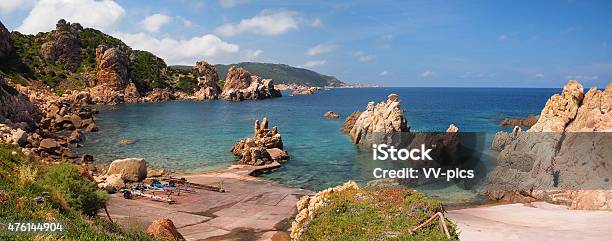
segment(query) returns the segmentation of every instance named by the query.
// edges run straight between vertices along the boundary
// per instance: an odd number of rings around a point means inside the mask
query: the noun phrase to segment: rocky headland
[[[572,79],[564,87],[562,93],[553,95],[547,102],[537,122],[526,133],[516,126],[512,133],[498,132],[495,137],[492,149],[499,152],[496,168],[489,176],[490,183],[485,193],[492,199],[516,202],[528,202],[540,200],[567,205],[574,209],[597,209],[612,210],[612,194],[611,188],[612,169],[606,164],[608,156],[612,156],[612,140],[608,133],[612,131],[612,82],[603,91],[593,87],[585,93],[582,85]]]
[[[300,87],[292,92],[292,95],[312,95],[317,91],[321,89],[318,87]]]
[[[366,109],[362,112],[355,112],[346,119],[343,129],[348,130],[349,128],[348,134],[355,144],[360,144],[368,146],[374,143],[391,143],[396,136],[404,132],[409,132],[409,127],[407,126],[407,122],[400,107],[400,102],[399,97],[395,94],[390,94],[387,100],[376,104],[373,102],[368,102]]]
[[[262,79],[261,77],[251,74],[243,68],[233,66],[229,68],[224,84],[221,98],[225,100],[236,101],[255,99],[263,99],[282,96],[280,91],[276,90],[271,79]]]

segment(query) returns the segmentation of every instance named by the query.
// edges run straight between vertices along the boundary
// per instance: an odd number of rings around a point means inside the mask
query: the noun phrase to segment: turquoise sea
[[[548,98],[560,89],[486,88],[364,88],[360,89],[334,89],[318,91],[315,95],[302,95],[290,96],[290,92],[283,92],[283,97],[256,101],[228,102],[219,100],[211,101],[176,101],[160,103],[124,104],[113,107],[100,107],[97,122],[100,132],[89,133],[79,152],[94,155],[96,162],[107,163],[115,159],[133,157],[144,157],[150,166],[161,167],[178,172],[199,172],[224,168],[234,160],[228,149],[239,139],[252,135],[253,120],[267,116],[272,126],[278,126],[286,149],[292,159],[281,168],[261,177],[292,186],[315,190],[319,190],[351,180],[362,182],[373,179],[372,170],[376,167],[394,167],[402,163],[373,161],[369,153],[352,144],[348,136],[339,131],[345,117],[356,110],[363,110],[369,101],[379,102],[385,100],[388,94],[395,93],[400,96],[402,109],[413,131],[445,131],[450,123],[455,123],[462,132],[487,132],[487,144],[495,132],[509,129],[498,126],[499,121],[507,117],[524,117],[530,114],[539,114]],[[468,203],[481,201],[476,191],[446,186],[442,187],[420,187],[423,191],[448,203]],[[340,120],[332,120],[321,117],[325,111],[333,111],[342,115]],[[132,140],[132,144],[126,145],[118,144],[122,140]]]

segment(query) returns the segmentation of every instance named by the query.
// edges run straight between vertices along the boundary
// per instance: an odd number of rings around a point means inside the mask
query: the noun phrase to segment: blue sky
[[[9,29],[29,33],[50,30],[59,17],[101,30],[121,39],[134,48],[148,50],[166,59],[169,64],[192,64],[197,60],[206,60],[212,63],[231,63],[245,61],[281,63],[308,68],[326,74],[333,75],[349,83],[376,83],[388,86],[560,87],[569,79],[577,79],[586,86],[604,87],[612,78],[612,1],[346,1],[264,1],[242,0],[178,1],[13,0],[0,2],[0,19]]]

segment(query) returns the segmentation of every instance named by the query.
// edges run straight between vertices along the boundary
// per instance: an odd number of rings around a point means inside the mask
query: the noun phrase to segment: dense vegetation
[[[336,86],[341,85],[344,83],[332,76],[323,75],[307,69],[299,68],[283,64],[262,63],[248,62],[242,62],[244,63],[231,64],[244,68],[251,73],[266,79],[273,79],[275,84],[296,84],[310,86]],[[231,65],[226,65],[218,64],[214,66],[218,69],[220,79],[225,79],[228,70]]]
[[[348,189],[332,194],[329,198],[326,205],[316,212],[315,218],[310,224],[300,240],[433,240],[449,240],[440,230],[437,220],[428,226],[422,228],[411,234],[410,230],[426,220],[437,212],[444,212],[441,202],[424,197],[421,193],[408,189],[396,187],[384,188]],[[446,219],[451,235],[451,240],[458,240],[456,228],[452,222]]]
[[[106,219],[95,216],[97,210],[103,206],[106,199],[106,192],[96,190],[95,184],[86,177],[80,175],[79,166],[69,163],[63,163],[55,165],[44,164],[30,159],[23,155],[19,149],[11,146],[3,145],[0,148],[0,222],[15,221],[36,221],[59,222],[64,224],[64,232],[53,234],[34,234],[16,235],[0,232],[0,240],[153,240],[140,230],[123,231],[117,224],[111,222]]]
[[[191,94],[198,88],[198,83],[196,79],[192,77],[187,76],[183,76],[178,79],[178,80],[175,86],[175,89],[179,90],[186,93]]]
[[[169,78],[166,72],[167,66],[164,60],[146,51],[134,50],[130,59],[129,67],[131,72],[132,80],[140,91],[145,92],[157,88],[164,88],[169,87]]]

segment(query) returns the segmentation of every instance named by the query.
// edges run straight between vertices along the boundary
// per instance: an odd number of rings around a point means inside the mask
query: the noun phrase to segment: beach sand
[[[467,208],[448,211],[447,217],[458,225],[460,232],[460,240],[470,241],[487,240],[516,240],[525,241],[536,240],[540,241],[545,240],[612,240],[612,212],[607,211],[570,210],[565,206],[555,205],[543,202],[537,202],[529,204],[510,204]]]

